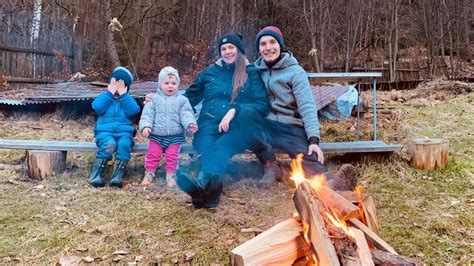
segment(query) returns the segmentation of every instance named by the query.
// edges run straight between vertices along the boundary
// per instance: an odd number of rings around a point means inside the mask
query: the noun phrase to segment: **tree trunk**
[[[107,28],[106,31],[106,37],[105,35],[106,40],[107,50],[109,55],[109,59],[110,59],[114,67],[121,66],[120,60],[117,52],[116,45],[114,39],[114,32]],[[110,2],[110,0],[104,1],[105,5],[105,18],[107,22],[106,26],[112,19],[112,12]]]
[[[28,150],[26,159],[27,161],[27,173],[29,178],[37,180],[43,180],[53,175],[62,173],[65,169],[66,165],[66,159],[67,151],[52,151],[32,150]]]
[[[447,139],[415,139],[409,143],[408,150],[411,157],[412,165],[420,169],[427,169],[432,170],[436,168],[443,169],[448,164],[449,142]]]

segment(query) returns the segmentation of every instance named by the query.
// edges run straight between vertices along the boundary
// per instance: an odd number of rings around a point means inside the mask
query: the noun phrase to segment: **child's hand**
[[[146,104],[151,101],[153,97],[153,93],[148,93],[147,95],[146,93],[144,104]]]
[[[143,129],[141,133],[142,133],[142,135],[146,138],[148,138],[151,132],[151,128],[147,127]]]
[[[189,124],[186,131],[192,134],[196,133],[198,129],[198,126],[196,124],[192,123],[190,124]]]
[[[123,80],[119,80],[117,83],[117,91],[119,95],[122,95],[127,92],[127,89]]]
[[[108,91],[112,93],[114,95],[117,91],[117,82],[115,78],[112,78],[110,81],[110,82],[107,89],[108,89]]]

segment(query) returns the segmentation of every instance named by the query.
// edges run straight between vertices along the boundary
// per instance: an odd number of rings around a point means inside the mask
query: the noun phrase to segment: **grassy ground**
[[[291,189],[281,182],[269,190],[257,189],[255,179],[227,180],[222,203],[216,211],[193,210],[186,195],[168,191],[158,186],[145,189],[136,185],[143,174],[143,155],[135,155],[130,167],[128,185],[125,189],[93,189],[88,186],[87,179],[94,154],[86,153],[69,153],[67,172],[42,182],[27,181],[19,171],[0,169],[0,262],[7,263],[38,264],[77,260],[101,262],[162,262],[208,264],[227,264],[230,250],[254,236],[254,233],[241,233],[240,229],[254,227],[265,229],[291,216],[293,210]],[[405,143],[415,137],[444,137],[450,140],[449,164],[445,170],[427,171],[414,169],[409,165],[405,151],[384,160],[374,156],[329,158],[333,171],[341,164],[350,160],[361,172],[360,182],[376,200],[381,236],[402,255],[419,259],[430,264],[472,262],[473,254],[474,186],[474,103],[473,84],[437,82],[422,85],[417,90],[398,92],[383,92],[379,94],[379,108],[388,111],[379,115],[379,137],[389,142]],[[44,115],[5,113],[1,116],[0,138],[92,140],[93,117],[63,121],[55,114]],[[354,121],[323,123],[324,139],[341,140],[351,139],[354,134]],[[0,164],[17,164],[21,162],[24,152],[0,149]],[[362,123],[362,138],[370,139],[372,117],[367,113]]]

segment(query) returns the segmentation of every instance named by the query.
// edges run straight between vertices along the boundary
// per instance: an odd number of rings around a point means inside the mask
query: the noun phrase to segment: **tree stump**
[[[408,151],[411,157],[411,161],[413,166],[420,169],[425,169],[432,170],[436,168],[442,169],[446,166],[448,161],[449,145],[449,141],[446,139],[423,139],[415,139],[410,142],[408,147]]]
[[[65,170],[66,164],[66,159],[67,151],[54,151],[32,150],[28,150],[26,158],[27,170],[27,174],[29,178],[37,180],[42,180],[50,176],[61,173]]]

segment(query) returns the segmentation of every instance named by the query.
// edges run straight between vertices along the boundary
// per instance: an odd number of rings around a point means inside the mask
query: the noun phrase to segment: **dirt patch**
[[[417,107],[426,106],[433,106],[453,99],[461,95],[466,95],[473,91],[474,91],[474,84],[457,81],[432,81],[420,84],[415,90],[405,91],[391,91],[389,95],[390,99],[383,99],[386,101],[388,100]]]

